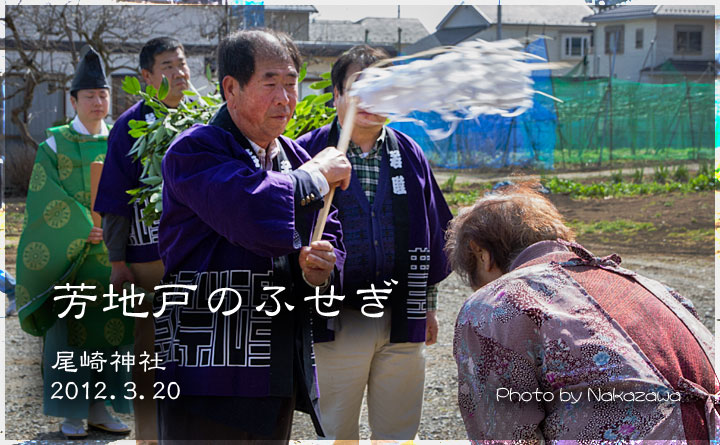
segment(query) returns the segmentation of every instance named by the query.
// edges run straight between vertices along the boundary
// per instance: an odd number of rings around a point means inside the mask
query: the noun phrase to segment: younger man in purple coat
[[[339,317],[329,321],[320,318],[313,326],[316,342],[315,349],[318,373],[322,425],[327,439],[358,440],[358,422],[364,390],[368,389],[368,413],[372,439],[409,440],[415,438],[420,422],[424,383],[424,346],[436,343],[438,328],[436,315],[437,284],[449,274],[443,249],[445,228],[452,216],[420,147],[407,135],[384,126],[386,118],[360,109],[357,114],[347,155],[354,169],[348,191],[337,191],[334,202],[339,212],[346,252],[342,293],[345,297]],[[351,49],[334,62],[331,75],[338,118],[333,123],[301,137],[297,142],[312,154],[337,143],[348,105],[347,78],[388,55],[362,44]],[[383,316],[375,305],[375,295],[388,297],[378,300],[384,307]]]
[[[141,220],[142,206],[129,204],[130,196],[125,191],[141,186],[140,178],[142,170],[142,164],[128,155],[136,139],[128,134],[130,120],[143,120],[151,122],[156,118],[152,109],[141,100],[124,112],[117,120],[108,137],[108,148],[94,209],[103,215],[103,232],[112,268],[110,281],[116,291],[121,293],[123,283],[130,282],[149,292],[161,281],[164,271],[158,250],[158,226],[147,227]],[[170,108],[176,108],[183,99],[183,90],[189,89],[190,75],[182,43],[170,37],[160,37],[147,41],[140,53],[141,74],[145,83],[159,89],[164,76],[168,79],[170,90],[163,102]],[[149,396],[143,400],[133,399],[137,440],[157,440],[155,401]],[[143,353],[153,354],[154,328],[152,317],[135,319],[135,342],[134,353],[138,361]],[[133,379],[139,394],[147,394],[153,390],[154,376],[152,371],[144,372],[139,365],[133,368]],[[143,302],[144,310],[148,309],[150,302],[147,297]]]
[[[166,385],[179,384],[180,397],[158,400],[159,435],[164,444],[182,440],[289,440],[294,408],[310,413],[317,430],[321,433],[315,409],[317,398],[312,348],[311,314],[316,304],[304,300],[319,291],[325,295],[344,258],[339,225],[331,213],[325,240],[309,243],[312,226],[331,183],[347,188],[350,178],[350,163],[337,150],[328,147],[312,159],[299,145],[281,135],[296,106],[300,55],[288,36],[270,31],[255,30],[232,33],[218,47],[218,71],[225,104],[207,125],[197,125],[180,135],[169,149],[163,161],[163,209],[159,233],[160,252],[166,269],[164,283],[174,287],[155,298],[155,312],[165,309],[156,321],[156,347],[165,369],[157,371],[158,380]],[[162,299],[185,289],[188,297],[176,296],[181,303],[165,306]]]

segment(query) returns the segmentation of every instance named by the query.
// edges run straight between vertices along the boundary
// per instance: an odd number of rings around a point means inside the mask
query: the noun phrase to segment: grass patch
[[[473,189],[468,191],[458,192],[450,192],[444,194],[446,201],[450,207],[463,206],[468,206],[473,204],[481,196],[481,193],[484,194],[484,190]]]
[[[679,231],[675,232],[672,232],[667,235],[668,238],[672,238],[695,242],[709,242],[713,240],[714,234],[714,228],[702,228],[704,229],[684,230]]]
[[[660,195],[678,192],[683,194],[706,191],[715,189],[720,190],[720,179],[716,179],[713,173],[709,176],[701,172],[698,175],[686,182],[680,182],[676,181],[639,183],[631,182],[618,182],[619,176],[609,182],[584,183],[557,177],[542,177],[540,181],[552,194],[561,194],[568,195],[572,198],[589,198],[626,197],[646,195]],[[457,215],[457,208],[472,205],[494,186],[495,181],[470,184],[466,182],[456,183],[456,177],[452,177],[443,184],[443,194],[454,215]],[[666,199],[662,201],[664,207],[673,207],[675,201]],[[655,205],[657,201],[652,201],[649,205]]]
[[[637,222],[628,220],[620,219],[610,221],[584,222],[575,219],[567,223],[578,235],[599,234],[611,234],[625,236],[632,236],[641,231],[648,232],[658,230],[652,222]]]
[[[627,183],[602,182],[589,184],[585,184],[567,179],[555,177],[551,178],[543,178],[540,182],[553,193],[569,195],[574,198],[580,197],[597,198],[627,196],[650,195],[678,192],[684,193],[697,192],[715,189],[717,183],[714,178],[700,174],[687,182],[677,182]]]
[[[613,150],[613,165],[630,163],[640,161],[654,161],[661,162],[691,160],[695,159],[706,160],[714,160],[714,151],[712,147],[686,148],[667,148],[659,150],[655,148],[638,148],[634,151],[629,147],[615,147]],[[558,146],[555,150],[554,157],[556,164],[562,164],[563,160],[567,164],[592,165],[596,164],[600,158],[600,150],[597,148],[589,149],[585,149],[581,152],[577,149],[567,149],[564,151]],[[602,153],[602,160],[605,165],[609,164],[609,150],[605,146]]]

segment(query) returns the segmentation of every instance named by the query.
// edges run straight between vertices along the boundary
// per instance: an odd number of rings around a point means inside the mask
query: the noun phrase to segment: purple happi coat
[[[158,244],[158,223],[148,227],[141,220],[143,206],[129,203],[131,196],[125,192],[143,185],[140,181],[142,166],[139,161],[134,161],[128,154],[137,139],[128,134],[130,128],[128,122],[134,120],[153,122],[155,118],[154,111],[141,100],[127,110],[119,117],[109,135],[108,140],[108,149],[104,162],[103,171],[94,208],[98,213],[108,213],[125,217],[130,220],[130,232],[126,252],[126,262],[137,263],[154,261],[159,259]]]
[[[333,204],[338,208],[347,255],[344,266],[342,294],[346,297],[344,303],[356,306],[361,305],[365,293],[358,295],[358,291],[369,290],[373,284],[378,289],[393,289],[385,306],[391,306],[391,342],[425,342],[426,290],[428,285],[440,283],[450,272],[444,252],[444,232],[452,216],[421,149],[411,138],[400,132],[387,127],[387,150],[383,151],[377,192],[372,206],[365,195],[357,175],[353,173],[350,186],[346,191],[336,190]],[[333,123],[300,137],[297,142],[313,156],[326,147],[337,145],[338,136],[337,125]],[[314,326],[315,341],[328,341],[335,337],[325,324]]]
[[[160,251],[166,270],[164,284],[189,284],[198,286],[196,291],[190,292],[187,304],[169,306],[156,321],[156,348],[167,369],[156,373],[158,380],[179,382],[182,395],[253,397],[291,397],[293,390],[293,363],[299,365],[308,394],[298,394],[298,409],[314,414],[309,406],[301,406],[302,399],[315,403],[317,396],[312,348],[311,315],[314,305],[304,302],[304,298],[315,294],[300,276],[297,253],[300,245],[307,245],[320,204],[311,209],[299,204],[290,172],[311,158],[291,139],[279,137],[284,153],[275,167],[286,172],[262,170],[244,138],[229,120],[227,113],[223,108],[217,115],[224,117],[225,125],[196,125],[179,136],[169,149],[163,161],[163,212],[160,224]],[[344,255],[339,225],[334,210],[328,219],[325,238],[336,246],[336,270],[342,267]],[[213,314],[208,308],[208,296],[219,288],[233,288],[241,297],[241,309],[228,317],[221,313],[237,306],[237,298],[227,293],[219,310]],[[212,301],[213,307],[221,300],[217,294]],[[286,288],[276,295],[273,286]],[[279,307],[280,311],[274,316],[266,315]],[[157,298],[155,311],[161,307]]]

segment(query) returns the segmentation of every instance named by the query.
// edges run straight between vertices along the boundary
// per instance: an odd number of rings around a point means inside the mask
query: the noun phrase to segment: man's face
[[[81,121],[85,123],[93,121],[101,120],[108,114],[109,106],[109,93],[107,89],[83,89],[77,91],[77,99],[71,96],[71,103]]]
[[[183,96],[182,91],[189,89],[190,71],[184,53],[180,48],[172,50],[155,55],[152,71],[142,69],[142,76],[146,83],[158,89],[161,85],[163,76],[168,79],[170,89],[165,101],[172,104],[179,103]]]
[[[345,78],[346,83],[343,94],[340,96],[338,89],[334,88],[335,103],[338,117],[341,126],[344,121],[345,114],[349,105],[349,101],[350,97],[348,91],[351,86],[349,80],[353,74],[361,70],[359,66],[355,64],[351,64],[348,68]],[[386,121],[386,117],[378,114],[369,113],[358,107],[354,125],[359,128],[371,129],[375,129],[379,130]]]
[[[298,74],[291,60],[262,60],[258,59],[255,63],[254,73],[247,84],[241,89],[235,79],[226,76],[227,81],[223,84],[229,110],[238,129],[248,138],[262,147],[266,147],[270,142],[283,133],[288,122],[291,118],[297,103],[298,91],[297,86]]]

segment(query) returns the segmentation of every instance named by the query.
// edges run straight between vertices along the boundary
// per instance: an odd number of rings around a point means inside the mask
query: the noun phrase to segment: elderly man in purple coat
[[[349,186],[351,167],[346,157],[330,146],[312,159],[298,144],[280,135],[295,110],[300,54],[287,35],[266,30],[238,31],[226,37],[218,47],[218,66],[224,105],[207,125],[196,125],[179,136],[169,149],[163,161],[163,210],[159,231],[159,248],[166,270],[164,285],[169,287],[156,297],[155,310],[163,313],[156,319],[156,348],[165,369],[157,371],[158,381],[168,388],[178,385],[180,397],[158,400],[159,435],[161,441],[190,440],[289,440],[294,408],[310,413],[317,429],[321,433],[315,409],[317,398],[312,350],[311,316],[315,309],[312,295],[325,295],[344,258],[339,223],[331,212],[325,239],[310,243],[311,230],[330,185]]]
[[[449,274],[444,251],[444,231],[452,216],[420,147],[407,135],[384,126],[386,118],[360,109],[356,117],[347,155],[354,169],[349,189],[336,194],[334,203],[338,208],[347,255],[344,266],[343,306],[337,318],[329,320],[318,319],[313,328],[316,341],[315,350],[320,391],[320,410],[325,439],[358,440],[359,432],[358,422],[364,390],[367,386],[368,413],[372,439],[409,440],[416,436],[421,416],[425,367],[424,346],[436,343],[438,328],[436,316],[437,284]],[[301,137],[297,142],[312,154],[337,143],[348,105],[347,80],[355,73],[388,56],[382,51],[361,44],[351,49],[334,62],[331,75],[338,117],[333,123]],[[384,311],[378,310],[376,302],[383,303]]]
[[[130,120],[153,121],[157,118],[152,109],[141,100],[124,112],[117,120],[108,137],[108,148],[94,209],[103,215],[103,232],[112,268],[110,281],[116,291],[122,288],[123,282],[130,282],[149,292],[161,281],[164,271],[158,249],[158,225],[146,226],[141,219],[142,206],[129,203],[130,196],[125,191],[141,186],[142,164],[128,155],[136,139],[128,134]],[[168,79],[170,90],[163,101],[169,108],[176,108],[184,98],[183,90],[189,89],[190,75],[182,43],[170,37],[158,37],[148,41],[141,50],[139,58],[142,77],[145,83],[159,89],[164,77]],[[134,398],[133,403],[135,414],[135,435],[137,439],[152,441],[157,439],[155,402],[150,398]],[[151,354],[153,349],[154,327],[152,318],[136,318],[134,335],[135,339],[134,355],[138,358],[145,353]],[[133,367],[133,380],[139,393],[147,393],[153,390],[154,376],[152,370],[145,371],[140,367]],[[145,299],[144,306],[149,304],[149,299]]]

